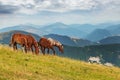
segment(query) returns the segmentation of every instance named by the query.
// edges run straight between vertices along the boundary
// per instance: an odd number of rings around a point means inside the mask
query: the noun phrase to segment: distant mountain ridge
[[[58,40],[65,45],[72,46],[79,46],[79,47],[91,45],[93,45],[97,44],[88,40],[82,39],[70,38],[72,37],[65,36],[54,34],[48,34],[50,35],[45,35],[43,36],[49,38],[50,37],[54,39]]]
[[[44,25],[40,25],[28,24],[23,24],[9,27],[1,29],[0,28],[0,32],[5,32],[13,30],[19,30],[28,32],[36,34],[40,36],[52,34],[57,34],[66,36],[75,37],[85,40],[88,39],[86,40],[97,42],[103,39],[114,35],[115,36],[120,35],[120,24],[116,23],[118,24],[112,23],[105,23],[93,25],[91,24],[70,24],[70,25],[59,22],[56,22],[56,23]]]
[[[94,41],[95,42],[100,40],[106,37],[111,36],[111,34],[108,30],[102,29],[97,29],[95,30],[91,33],[89,35],[88,34],[86,38],[89,40]]]
[[[92,45],[96,44],[92,42],[87,40],[81,39],[73,39],[67,36],[65,36],[54,34],[51,34],[42,36],[43,37],[48,37],[46,38],[50,37],[59,41],[63,44],[65,45],[72,46],[82,46],[80,47],[85,46]],[[0,33],[0,43],[7,44],[9,44],[12,34],[17,33],[15,32],[19,32],[25,34],[29,34],[33,35],[36,39],[38,42],[40,40],[41,36],[40,36],[36,34],[23,31],[18,30],[14,30],[12,31]]]
[[[101,29],[111,26],[108,24],[99,24],[95,25],[89,24],[68,24],[70,25],[59,22],[56,22],[56,23],[45,25],[41,25],[27,24],[22,24],[14,26],[8,27],[1,29],[0,28],[0,32],[6,32],[12,30],[21,30],[33,33],[40,35],[55,34],[57,34],[69,36],[81,38],[85,38],[85,37],[96,29]]]
[[[116,24],[118,25],[112,25],[106,28],[105,29],[109,31],[112,35],[120,35],[120,24]]]
[[[111,36],[103,39],[99,41],[101,44],[120,44],[120,35],[118,36]]]
[[[28,32],[41,35],[42,33],[43,35],[42,31],[37,28],[37,25],[27,24],[21,24],[19,25],[8,27],[1,29],[0,28],[0,32],[6,32],[14,30],[18,30],[19,32],[19,30]]]

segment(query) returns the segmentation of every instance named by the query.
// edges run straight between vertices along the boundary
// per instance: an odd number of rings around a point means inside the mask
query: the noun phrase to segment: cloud
[[[4,5],[0,3],[0,14],[11,14],[16,12],[19,8],[16,6],[8,5]]]
[[[74,11],[88,11],[99,10],[112,9],[116,9],[116,7],[118,11],[120,8],[120,0],[0,0],[0,9],[1,7],[0,13],[13,13],[15,12],[23,14],[32,14],[39,13],[43,11],[47,11],[52,12],[62,13]]]

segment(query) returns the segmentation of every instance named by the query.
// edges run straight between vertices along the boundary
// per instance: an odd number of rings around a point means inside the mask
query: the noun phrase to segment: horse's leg
[[[27,49],[25,45],[24,47],[25,47],[24,51],[25,49],[25,53],[27,53]]]
[[[13,49],[16,50],[16,43],[13,43]]]
[[[49,48],[46,49],[48,49],[47,52],[49,55]]]
[[[40,54],[39,53],[39,48],[36,47],[35,50],[36,55]]]
[[[45,47],[41,47],[41,49],[44,56],[45,54]]]
[[[17,51],[17,42],[15,46],[15,47]]]
[[[45,47],[43,47],[43,53],[45,56]]]
[[[51,50],[52,49],[54,55],[56,55],[55,52],[54,48],[52,46]]]
[[[31,50],[33,54],[33,46],[31,44]]]
[[[43,47],[44,46],[40,46],[40,51],[41,49],[42,54],[44,54]]]

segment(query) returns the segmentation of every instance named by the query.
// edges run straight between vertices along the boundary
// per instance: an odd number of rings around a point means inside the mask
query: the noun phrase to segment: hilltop
[[[119,80],[120,78],[120,68],[114,67],[109,67],[97,64],[92,64],[84,62],[71,59],[67,58],[60,57],[51,55],[47,55],[43,56],[41,53],[39,56],[34,55],[31,53],[26,54],[21,51],[13,51],[10,47],[6,46],[0,45],[0,80]]]

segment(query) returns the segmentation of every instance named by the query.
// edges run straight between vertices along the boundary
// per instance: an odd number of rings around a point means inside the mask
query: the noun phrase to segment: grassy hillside
[[[14,51],[10,48],[9,47],[0,45],[0,80],[120,80],[120,68],[114,67],[109,67],[101,65],[95,64],[91,64],[80,61],[60,57],[51,55],[46,55],[44,56],[40,54],[39,56],[33,55],[31,53],[27,54],[23,53],[20,51]]]

